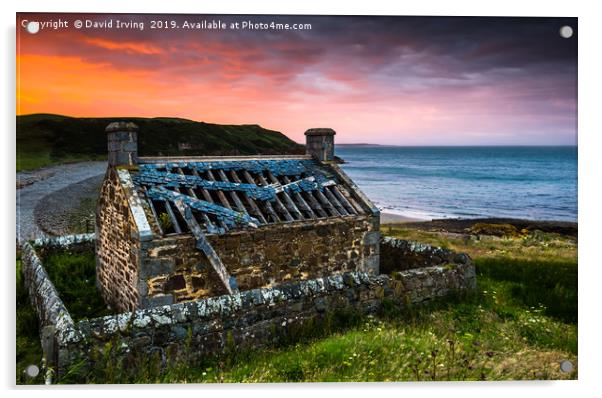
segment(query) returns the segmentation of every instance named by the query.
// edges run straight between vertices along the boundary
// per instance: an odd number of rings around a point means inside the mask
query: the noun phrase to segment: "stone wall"
[[[23,246],[23,275],[43,327],[42,335],[44,355],[48,364],[58,370],[59,378],[73,363],[83,363],[93,367],[95,358],[99,358],[109,342],[117,350],[116,355],[126,363],[132,355],[160,354],[160,358],[183,357],[192,360],[209,355],[220,355],[230,349],[254,348],[271,344],[282,337],[290,337],[303,327],[313,327],[338,310],[358,315],[377,313],[385,301],[401,307],[424,302],[455,292],[472,290],[476,287],[475,270],[470,260],[459,264],[451,263],[401,271],[392,271],[390,275],[372,275],[366,272],[354,271],[244,291],[233,295],[225,295],[129,312],[101,318],[80,321],[74,324],[47,275],[35,250],[43,250],[57,239],[37,247],[27,244]],[[85,239],[62,239],[62,245],[86,244]],[[437,252],[436,248],[426,247],[420,252]]]
[[[24,284],[28,292],[31,303],[36,312],[40,329],[40,337],[45,363],[52,364],[58,364],[58,358],[57,341],[64,339],[66,331],[75,330],[74,322],[47,273],[42,262],[43,254],[48,251],[68,248],[76,251],[93,250],[94,240],[94,234],[86,234],[82,235],[73,235],[55,238],[42,238],[31,243],[27,241],[21,245],[21,268]]]
[[[196,242],[192,235],[179,235],[143,242],[141,246],[141,268],[139,274],[138,288],[141,299],[140,308],[146,308],[200,298],[208,296],[225,294],[225,288],[209,264],[204,253],[195,248]]]
[[[107,304],[120,311],[134,310],[139,305],[138,282],[139,252],[140,248],[139,234],[138,229],[128,203],[127,193],[119,178],[118,170],[113,167],[108,167],[101,189],[96,214],[96,241],[97,281],[102,296]]]
[[[380,242],[380,273],[389,274],[395,271],[399,271],[431,266],[454,263],[465,264],[470,263],[470,257],[464,253],[458,253],[448,249],[436,247],[418,242],[388,237],[383,237]]]
[[[374,274],[374,267],[366,267],[366,264],[378,263],[379,233],[375,232],[373,219],[368,216],[324,220],[316,222],[296,223],[262,227],[255,230],[234,232],[224,235],[209,235],[208,239],[226,267],[230,275],[236,278],[238,287],[242,291],[287,282],[304,280],[349,271],[367,271]],[[193,236],[177,236],[142,243],[139,290],[141,297],[141,307],[146,308],[156,305],[168,304],[224,294],[224,288],[213,272],[204,255],[196,248]]]
[[[126,357],[158,353],[160,358],[174,358],[181,354],[191,361],[207,356],[221,355],[231,349],[255,348],[270,344],[308,325],[315,325],[335,311],[351,312],[356,315],[378,313],[385,299],[402,308],[410,304],[417,304],[456,292],[474,288],[474,267],[469,264],[441,266],[398,272],[390,276],[385,275],[375,276],[362,272],[351,272],[266,288],[249,290],[238,294],[221,296],[164,306],[79,322],[75,326],[73,333],[59,343],[59,372],[63,371],[71,364],[87,358],[98,358],[108,342],[119,349],[117,355]]]
[[[74,324],[54,285],[50,280],[40,257],[31,243],[27,242],[21,245],[21,267],[25,286],[26,286],[32,305],[36,311],[41,328],[48,326],[56,326],[62,324]]]

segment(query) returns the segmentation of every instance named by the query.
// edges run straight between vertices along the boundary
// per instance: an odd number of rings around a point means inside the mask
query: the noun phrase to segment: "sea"
[[[335,145],[335,154],[346,161],[341,167],[382,212],[422,219],[499,217],[538,220],[577,221],[577,146],[486,146],[420,147],[361,145]]]

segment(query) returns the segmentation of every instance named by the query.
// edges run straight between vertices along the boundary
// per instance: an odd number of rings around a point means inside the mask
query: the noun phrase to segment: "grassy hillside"
[[[17,170],[29,170],[51,164],[84,160],[98,160],[105,159],[107,150],[105,127],[113,121],[132,121],[140,127],[139,140],[139,152],[140,156],[169,155],[242,155],[267,154],[293,154],[304,153],[303,146],[294,142],[280,132],[266,129],[256,125],[220,125],[175,118],[77,118],[46,114],[17,116]],[[179,144],[186,144],[191,148],[179,151]]]

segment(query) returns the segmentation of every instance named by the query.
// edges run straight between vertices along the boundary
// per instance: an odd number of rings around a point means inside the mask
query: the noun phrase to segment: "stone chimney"
[[[108,125],[105,130],[107,134],[108,142],[108,159],[109,167],[124,166],[129,166],[136,165],[138,160],[138,149],[137,136],[138,126],[131,122],[113,122]]]
[[[334,136],[336,133],[332,128],[312,128],[305,131],[306,141],[306,154],[311,155],[322,161],[333,161],[334,157]]]

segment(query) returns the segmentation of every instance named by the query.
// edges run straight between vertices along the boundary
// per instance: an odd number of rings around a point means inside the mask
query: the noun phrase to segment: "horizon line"
[[[364,143],[336,143],[335,141],[335,146],[369,146],[392,147],[578,147],[578,144],[476,144],[472,145],[468,144],[421,144],[415,145],[393,144]]]
[[[28,113],[16,114],[16,117],[42,115],[55,116],[78,119],[156,119],[178,119],[185,120],[197,123],[203,123],[219,125],[238,125],[242,126],[255,125],[267,130],[279,132],[297,144],[304,145],[304,142],[299,142],[289,136],[286,132],[263,126],[258,123],[228,124],[218,123],[207,121],[191,119],[186,117],[172,116],[74,116],[49,112],[37,112],[33,113]],[[374,143],[356,143],[352,142],[348,143],[337,143],[336,140],[334,145],[365,146],[400,147],[578,147],[578,143],[572,144],[482,144],[417,144],[412,145],[398,144]]]

